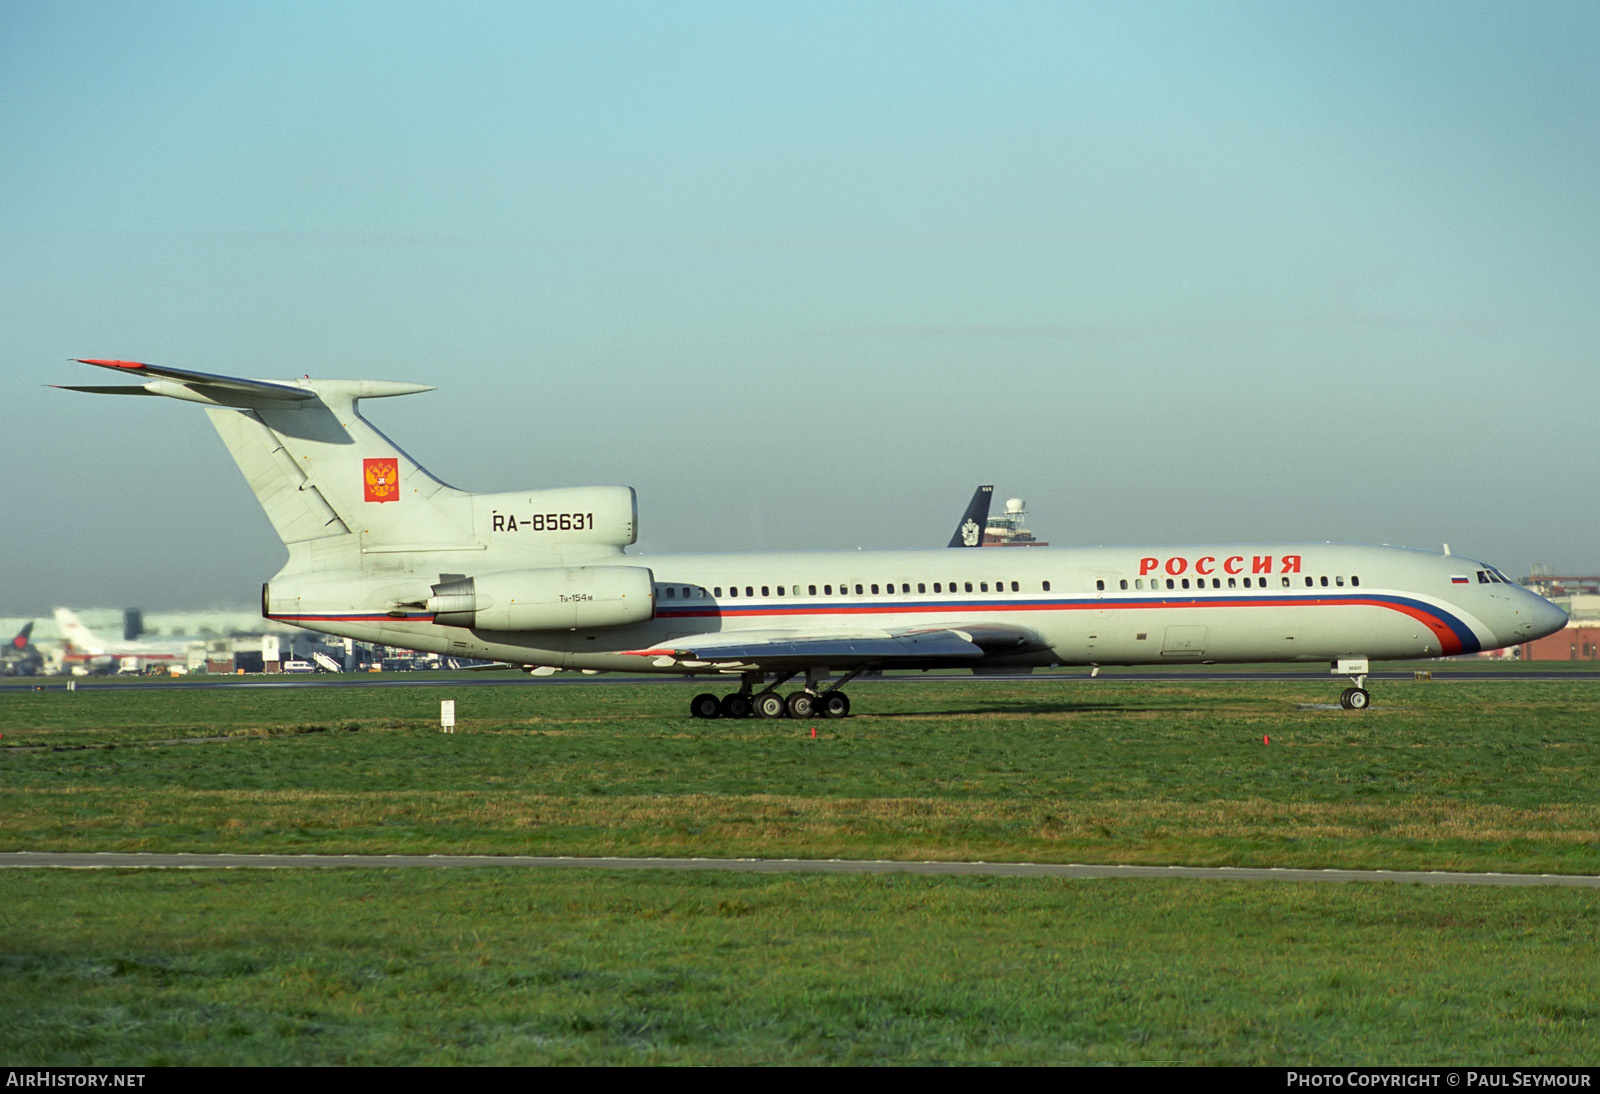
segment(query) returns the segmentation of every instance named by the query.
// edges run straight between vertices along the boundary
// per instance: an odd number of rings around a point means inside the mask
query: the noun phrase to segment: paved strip
[[[658,870],[778,873],[880,874],[901,873],[929,875],[1071,878],[1177,878],[1244,881],[1313,882],[1380,882],[1433,885],[1600,887],[1600,876],[1414,871],[966,862],[866,860],[568,857],[465,855],[362,855],[91,853],[0,852],[0,868],[128,869],[357,868],[569,868],[615,870]]]
[[[540,687],[583,686],[595,684],[671,684],[704,686],[714,678],[727,683],[728,677],[694,676],[679,674],[632,675],[620,673],[585,676],[574,673],[541,678],[501,672],[468,677],[399,672],[376,674],[357,672],[346,674],[313,674],[284,678],[276,676],[197,676],[169,679],[98,677],[73,678],[75,690],[176,689],[208,690],[221,688],[286,689],[333,687],[466,687],[487,686]],[[1130,683],[1153,682],[1312,682],[1336,684],[1345,678],[1324,670],[1249,671],[1222,668],[1175,671],[1132,671],[1110,666],[1091,678],[1086,668],[1023,674],[987,674],[983,677],[918,675],[888,676],[874,679],[873,683],[1073,682]],[[1587,669],[1567,670],[1518,669],[1494,671],[1432,667],[1432,682],[1567,682],[1600,683],[1600,673]],[[0,691],[63,691],[68,687],[62,678],[7,677]],[[1415,669],[1382,669],[1367,674],[1369,683],[1413,682]]]

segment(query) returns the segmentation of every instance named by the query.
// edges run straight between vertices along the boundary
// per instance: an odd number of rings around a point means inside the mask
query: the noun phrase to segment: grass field
[[[487,871],[7,872],[0,1063],[1092,1062],[1591,1063],[1600,1041],[1600,902],[1591,891],[1127,881],[613,874]],[[0,847],[15,850],[359,851],[912,858],[1418,868],[1600,874],[1600,724],[1595,683],[1380,683],[1368,712],[1323,709],[1338,690],[1331,684],[1099,682],[880,682],[851,687],[858,715],[841,722],[691,722],[685,687],[624,685],[25,692],[0,696]],[[437,733],[438,701],[456,698],[462,732]]]
[[[9,747],[0,754],[0,845],[21,849],[441,852],[913,858],[1466,869],[1600,874],[1600,691],[1591,683],[1385,684],[1368,712],[1304,708],[1331,699],[1327,683],[881,683],[852,688],[860,715],[838,722],[688,720],[683,686],[625,685],[17,693],[0,701],[0,731]],[[439,698],[456,697],[461,733],[436,732]]]

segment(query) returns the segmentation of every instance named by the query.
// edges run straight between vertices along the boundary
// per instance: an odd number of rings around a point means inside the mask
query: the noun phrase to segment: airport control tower
[[[984,547],[1010,547],[1049,546],[1047,542],[1039,540],[1023,524],[1027,513],[1025,501],[1019,497],[1006,500],[1004,514],[988,518],[982,541]]]

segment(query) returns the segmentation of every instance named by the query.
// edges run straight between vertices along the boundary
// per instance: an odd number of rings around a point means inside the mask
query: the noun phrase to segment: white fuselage
[[[670,663],[654,655],[686,636],[745,631],[813,637],[998,626],[1024,630],[1038,640],[985,659],[985,664],[1102,665],[1196,662],[1330,661],[1341,658],[1399,659],[1469,653],[1517,644],[1565,625],[1564,612],[1482,563],[1460,556],[1389,547],[1306,544],[1125,547],[949,549],[627,556],[624,562],[650,567],[655,581],[654,618],[622,627],[528,632],[499,632],[439,626],[427,612],[390,610],[373,599],[377,580],[339,582],[332,601],[303,596],[294,612],[273,617],[318,630],[408,648],[561,668],[649,672],[716,671],[726,665]],[[448,566],[442,564],[413,578],[419,587]],[[932,667],[950,662],[935,659],[925,664],[896,660],[895,667]],[[389,574],[380,583],[392,592],[397,575]]]
[[[1531,640],[1566,625],[1564,612],[1479,561],[1405,549],[1324,544],[972,549],[628,556],[639,530],[635,492],[626,486],[568,487],[484,494],[460,491],[436,479],[361,416],[360,401],[427,391],[423,385],[366,379],[259,380],[122,360],[84,359],[134,382],[125,386],[74,386],[89,393],[167,397],[202,405],[289,553],[290,563],[263,589],[263,615],[316,630],[410,649],[547,667],[675,673],[738,672],[747,693],[762,674],[806,672],[808,692],[822,673],[881,665],[905,668],[1267,661],[1335,661],[1337,670],[1361,678],[1366,661],[1477,652]],[[696,716],[740,716],[743,698],[723,711],[708,694],[692,704]],[[815,697],[837,717],[849,707],[832,689]],[[763,694],[769,717],[787,708]]]

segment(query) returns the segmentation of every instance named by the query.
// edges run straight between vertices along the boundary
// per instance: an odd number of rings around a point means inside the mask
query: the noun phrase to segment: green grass
[[[1591,894],[1560,890],[1460,890],[1431,887],[876,877],[678,875],[498,870],[448,871],[11,872],[0,880],[7,913],[0,1061],[9,1064],[697,1064],[870,1063],[1570,1064],[1592,1062],[1597,1041],[1600,912]]]
[[[840,722],[690,721],[685,687],[614,685],[191,691],[129,690],[8,694],[0,704],[5,743],[37,746],[0,750],[0,846],[68,850],[277,850],[922,858],[1600,872],[1600,726],[1591,683],[1389,684],[1365,713],[1320,709],[1333,689],[1324,684],[1102,682],[866,683],[852,689],[860,715]],[[436,732],[439,698],[457,698],[461,733]],[[237,740],[181,743],[205,735]]]
[[[1573,1064],[1591,1062],[1600,1043],[1600,905],[1590,890],[1118,880],[706,875],[485,869],[457,871],[1,871],[0,1064],[326,1063],[824,1063],[828,1062]],[[0,849],[447,852],[966,859],[1600,872],[1600,731],[1594,683],[1383,683],[1365,713],[1326,709],[1339,684],[1099,682],[863,682],[851,688],[859,715],[841,722],[692,722],[684,711],[694,686],[538,685],[201,691],[142,688],[0,694],[0,771]],[[436,731],[441,697],[457,699],[461,733]]]

